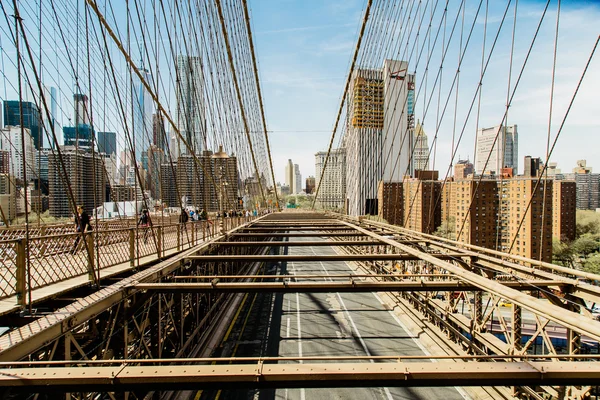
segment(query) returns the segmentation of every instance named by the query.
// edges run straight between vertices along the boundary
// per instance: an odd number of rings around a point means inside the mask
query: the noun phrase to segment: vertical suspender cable
[[[17,5],[16,0],[13,0],[15,25],[15,45],[17,53],[18,86],[19,98],[19,107],[20,119],[22,166],[23,185],[25,212],[25,240],[26,262],[28,294],[29,302],[28,300],[29,313],[32,313],[31,280],[31,269],[29,249],[29,217],[27,207],[28,198],[27,193],[27,179],[25,145],[25,139],[22,95],[21,72],[21,60],[19,38],[19,24],[21,23],[21,19]],[[22,295],[25,296],[24,292]]]
[[[369,17],[372,0],[368,0],[364,15],[362,24],[355,50],[349,72],[347,78],[339,108],[326,156],[323,164],[323,168],[321,172],[321,177],[319,178],[319,182],[315,191],[312,207],[314,210],[319,191],[324,177],[328,160],[331,152],[339,122],[342,113],[348,90],[361,46],[363,36]]]
[[[269,161],[273,186],[275,196],[278,206],[280,202],[276,188],[276,184],[273,166],[266,122],[260,84],[255,52],[253,43],[252,32],[250,24],[250,19],[247,4],[247,0],[242,0],[244,8],[244,13],[248,35],[248,37],[252,59],[258,98],[261,116],[262,116],[263,127]],[[260,175],[256,177],[260,182]]]

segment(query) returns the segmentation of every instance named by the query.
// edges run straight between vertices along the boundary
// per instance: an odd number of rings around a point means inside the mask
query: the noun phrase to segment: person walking
[[[151,230],[147,229],[150,225],[150,218],[149,213],[147,209],[143,209],[139,219],[136,225],[144,229],[144,236],[143,234],[144,243],[147,243],[147,239],[150,231]]]
[[[82,205],[78,205],[77,208],[77,213],[74,220],[76,232],[79,233],[84,232],[85,234],[86,229],[93,230],[90,221],[90,217],[84,209]],[[76,237],[71,253],[74,254],[77,252],[77,248],[82,235],[78,234]]]
[[[189,216],[186,210],[182,208],[181,213],[179,219],[180,226],[180,230],[183,232],[189,219]]]

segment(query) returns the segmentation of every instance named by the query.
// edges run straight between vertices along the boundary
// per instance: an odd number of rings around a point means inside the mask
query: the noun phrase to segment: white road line
[[[290,319],[291,318],[287,317],[286,326],[286,338],[289,338],[290,336]]]
[[[355,333],[366,355],[370,357],[372,355],[368,349],[357,327],[346,306],[344,301],[339,293],[336,293],[339,301],[347,317],[350,322]],[[319,262],[323,270],[328,277],[329,278],[322,278],[325,280],[333,281],[329,273],[322,262]],[[393,400],[391,393],[387,387],[383,387],[384,391],[388,400]],[[310,248],[314,255],[317,255],[312,246]],[[374,364],[374,360],[370,359],[370,362]]]
[[[297,331],[298,353],[299,357],[303,357],[302,346],[302,331],[301,327],[300,308],[299,293],[296,293],[296,305],[297,327]],[[300,394],[301,400],[305,400],[305,388],[300,388]],[[296,270],[293,262],[291,262],[292,270],[292,274],[296,276]],[[303,363],[303,360],[299,360],[300,363]]]
[[[411,337],[413,341],[426,356],[431,356],[431,354],[420,342],[417,337],[399,318],[392,310],[387,310],[388,312],[400,327]],[[460,387],[454,386],[455,390],[466,400],[470,400],[472,398]],[[377,293],[372,293],[379,303],[385,308],[385,303]],[[344,262],[348,267],[351,271],[355,275],[354,271],[348,263]],[[432,360],[430,360],[434,363],[438,361],[436,359],[432,359]]]

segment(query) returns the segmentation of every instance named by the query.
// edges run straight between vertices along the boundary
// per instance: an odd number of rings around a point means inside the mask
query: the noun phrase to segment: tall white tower
[[[206,132],[205,117],[204,84],[201,57],[178,55],[177,62],[176,100],[177,104],[176,123],[181,134],[195,153],[199,156],[204,148]],[[188,152],[185,146],[182,146],[182,152]]]
[[[141,161],[143,151],[146,151],[152,142],[152,138],[153,132],[152,128],[153,102],[151,95],[146,89],[141,80],[139,80],[135,88],[135,97],[133,100],[133,134],[132,141],[136,161]],[[151,85],[151,76],[147,69],[141,68],[139,71],[146,82]],[[126,140],[126,147],[129,147],[129,145]]]
[[[288,161],[285,168],[285,183],[290,189],[290,193],[294,193],[294,186],[293,188],[294,180],[294,164],[293,164],[291,159],[288,159]]]
[[[477,142],[475,158],[475,170],[477,174],[482,174],[489,171],[493,171],[497,174],[501,174],[501,169],[506,167],[514,169],[513,173],[517,176],[518,166],[518,140],[517,125],[511,126],[497,126],[490,128],[480,128],[477,132]]]

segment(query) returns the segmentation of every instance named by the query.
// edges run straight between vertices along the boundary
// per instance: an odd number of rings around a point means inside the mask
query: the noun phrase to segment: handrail
[[[92,284],[104,269],[118,265],[137,266],[141,263],[156,260],[202,243],[220,234],[218,219],[211,220],[189,221],[184,224],[179,223],[157,224],[147,227],[131,226],[113,229],[91,230],[82,237],[71,228],[70,232],[57,233],[41,236],[31,236],[29,242],[29,253],[25,252],[24,237],[0,240],[0,300],[15,296],[17,305],[23,308],[30,304],[33,290],[79,276],[87,276]],[[233,228],[257,218],[256,216],[226,218],[227,225]],[[31,265],[31,276],[27,276],[26,262]]]

